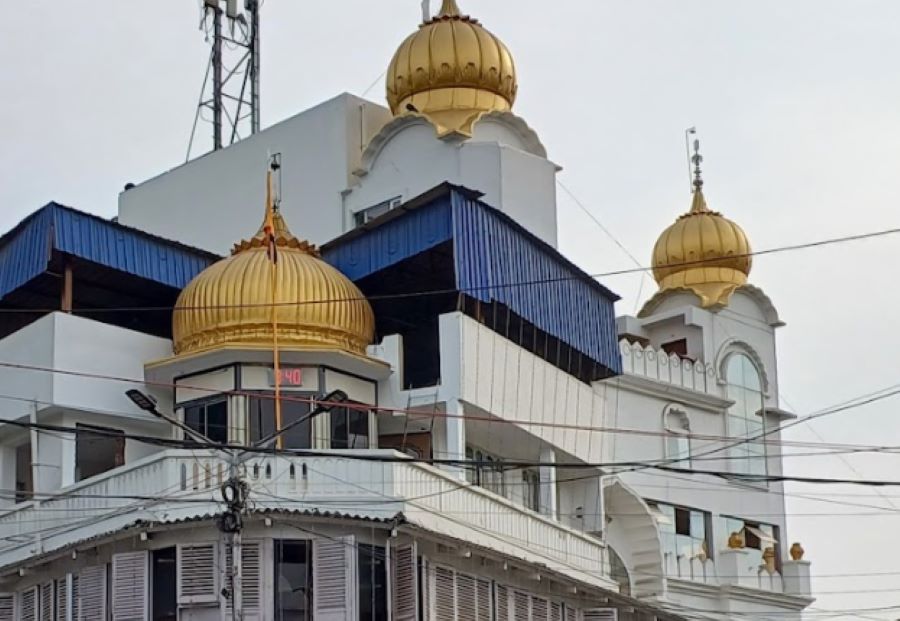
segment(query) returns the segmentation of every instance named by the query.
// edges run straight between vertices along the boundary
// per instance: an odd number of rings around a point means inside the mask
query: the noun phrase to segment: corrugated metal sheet
[[[451,196],[454,221],[454,248],[458,289],[485,302],[498,301],[541,329],[617,373],[621,372],[614,308],[617,297],[563,257],[553,248],[527,232],[502,213],[454,192]]]
[[[566,259],[555,249],[531,234],[505,214],[473,198],[470,191],[458,191],[449,185],[446,192],[435,194],[432,200],[402,214],[371,223],[369,230],[340,238],[326,247],[324,258],[352,279],[358,280],[448,240],[453,239],[456,283],[460,291],[486,302],[494,300],[506,305],[518,315],[616,373],[622,372],[615,322],[614,303],[618,297]]]
[[[20,287],[46,270],[53,251],[63,252],[72,256],[179,289],[184,287],[193,277],[218,259],[214,254],[156,237],[122,225],[54,203],[50,203],[27,218],[0,240],[0,298]]]

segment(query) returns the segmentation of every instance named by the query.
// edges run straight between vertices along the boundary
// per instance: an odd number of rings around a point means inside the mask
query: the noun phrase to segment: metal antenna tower
[[[211,45],[211,52],[191,133],[186,159],[190,159],[196,136],[198,124],[201,119],[211,121],[213,128],[213,149],[217,150],[260,131],[260,24],[259,17],[261,0],[243,0],[243,9],[239,9],[239,0],[201,0],[202,15],[201,27]],[[211,115],[211,119],[204,117],[204,111]]]

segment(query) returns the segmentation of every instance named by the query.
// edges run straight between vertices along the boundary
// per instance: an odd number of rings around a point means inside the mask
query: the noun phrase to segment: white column
[[[811,582],[810,562],[801,560],[799,561],[784,561],[782,569],[782,574],[785,593],[805,597],[810,597],[812,593]]]
[[[11,490],[15,490],[16,452],[14,447],[6,446],[0,446],[0,489]],[[4,507],[13,505],[14,501],[10,499],[0,498],[0,507]]]
[[[558,521],[557,475],[557,468],[551,465],[539,467],[540,485],[540,513]],[[540,461],[543,464],[556,464],[556,453],[550,448],[545,448],[541,450]]]
[[[457,460],[464,460],[466,456],[466,444],[464,410],[462,403],[457,399],[450,399],[447,403],[447,415],[444,419],[444,439],[443,446],[436,447],[435,454],[436,459]],[[447,466],[447,470],[451,472],[461,480],[465,480],[465,469],[457,466]]]

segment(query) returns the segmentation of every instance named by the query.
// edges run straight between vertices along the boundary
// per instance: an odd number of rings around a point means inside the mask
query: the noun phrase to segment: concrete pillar
[[[540,485],[540,513],[555,520],[558,520],[557,473],[557,468],[549,465],[539,467]],[[556,464],[556,453],[550,448],[545,448],[541,450],[540,461],[543,464]]]
[[[447,403],[447,415],[444,419],[444,431],[443,446],[439,446],[435,452],[436,459],[461,460],[466,459],[466,442],[464,408],[461,402],[457,399],[449,399]],[[461,480],[466,480],[465,468],[454,466],[447,466],[446,469]]]
[[[750,588],[759,588],[759,578],[758,574],[759,568],[758,552],[744,549],[728,549],[719,551],[716,570],[722,585],[744,586]]]
[[[812,593],[811,584],[811,562],[801,560],[799,561],[784,561],[782,568],[782,575],[784,588],[784,592],[787,594],[805,597],[810,597]]]

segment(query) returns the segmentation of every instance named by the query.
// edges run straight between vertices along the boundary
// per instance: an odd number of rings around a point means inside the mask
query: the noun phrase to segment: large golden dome
[[[656,243],[653,253],[653,273],[661,291],[685,289],[692,291],[699,297],[704,308],[726,305],[732,293],[739,287],[746,284],[752,267],[751,246],[745,233],[737,224],[708,208],[702,189],[702,183],[698,175],[691,209],[663,232]]]
[[[358,288],[346,277],[319,257],[317,250],[307,242],[299,240],[290,233],[280,213],[276,212],[273,218],[277,257],[277,295],[273,303],[272,263],[267,250],[267,237],[263,229],[252,238],[235,245],[231,256],[216,263],[199,274],[181,293],[177,301],[173,321],[173,338],[175,354],[188,354],[224,347],[247,348],[271,348],[273,343],[273,307],[277,313],[279,345],[283,350],[340,350],[363,356],[374,335],[374,316],[370,305]]]
[[[455,0],[445,0],[438,15],[424,23],[400,45],[392,60],[387,73],[387,99],[393,113],[398,116],[410,112],[423,114],[436,124],[441,135],[456,132],[471,136],[471,128],[481,115],[493,111],[510,111],[517,95],[517,79],[513,58],[505,44],[488,31],[475,19],[462,14]]]

